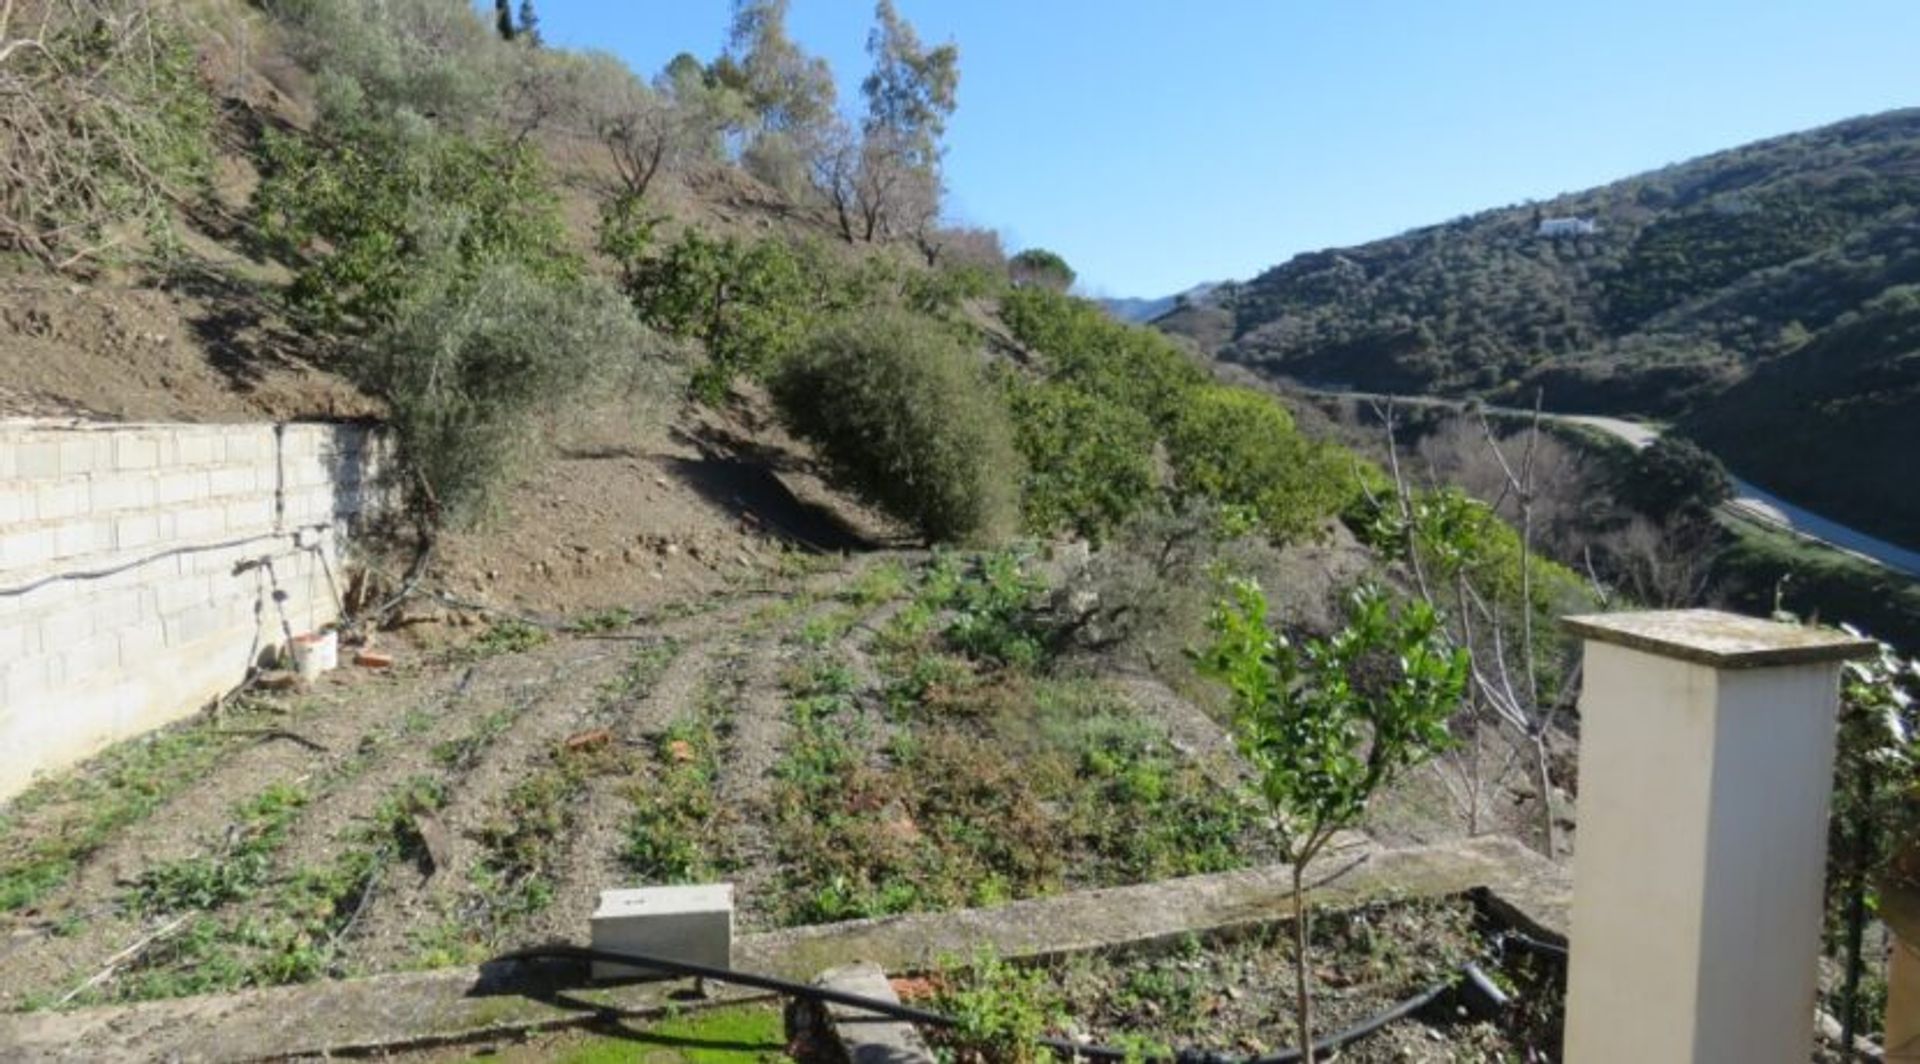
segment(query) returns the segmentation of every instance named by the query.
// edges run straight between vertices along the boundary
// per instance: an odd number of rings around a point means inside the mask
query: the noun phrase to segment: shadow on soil
[[[792,455],[755,445],[730,434],[711,429],[694,432],[676,432],[676,436],[699,451],[700,458],[672,458],[667,463],[672,474],[708,501],[736,518],[747,520],[798,547],[816,552],[853,552],[873,550],[887,545],[869,538],[827,507],[797,498],[775,472],[800,468]]]

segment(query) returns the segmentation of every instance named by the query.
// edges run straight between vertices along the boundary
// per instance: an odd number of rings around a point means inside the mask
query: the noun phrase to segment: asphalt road
[[[1920,577],[1920,553],[1872,536],[1787,501],[1739,477],[1732,477],[1733,496],[1725,505],[1731,512],[1765,523],[1848,554],[1910,576]],[[1599,429],[1640,448],[1651,444],[1664,430],[1657,424],[1604,416],[1543,413],[1545,419]],[[1405,405],[1463,407],[1460,401],[1445,398],[1392,396],[1394,403]],[[1367,393],[1321,388],[1298,388],[1310,394],[1385,401],[1389,397]],[[1489,411],[1524,417],[1531,416],[1531,410],[1488,406]]]

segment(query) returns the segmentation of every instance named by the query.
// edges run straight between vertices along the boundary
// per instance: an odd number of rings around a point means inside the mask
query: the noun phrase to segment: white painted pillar
[[[1581,712],[1577,831],[1565,1050],[1567,1064],[1805,1064],[1812,1049],[1826,835],[1841,661],[1869,652],[1872,644],[1844,635],[1702,610],[1575,616],[1566,625],[1586,640]]]

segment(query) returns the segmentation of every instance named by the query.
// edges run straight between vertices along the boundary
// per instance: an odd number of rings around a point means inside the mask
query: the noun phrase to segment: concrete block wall
[[[186,716],[243,681],[250,665],[284,644],[283,621],[297,635],[333,621],[338,613],[327,570],[341,581],[346,542],[382,502],[376,479],[390,452],[385,438],[367,426],[326,424],[96,424],[0,420],[0,801],[20,792],[40,773],[70,765],[109,744]]]

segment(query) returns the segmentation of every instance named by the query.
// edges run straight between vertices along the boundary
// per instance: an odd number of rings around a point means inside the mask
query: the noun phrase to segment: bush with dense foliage
[[[992,542],[1008,535],[1018,526],[1019,459],[1006,413],[975,354],[940,326],[899,310],[883,309],[843,318],[823,329],[785,365],[774,381],[774,394],[785,420],[796,433],[812,441],[845,481],[935,541]]]
[[[289,296],[324,327],[371,328],[387,321],[414,288],[440,282],[424,274],[425,263],[469,278],[497,263],[513,263],[533,274],[560,281],[578,274],[580,261],[567,243],[552,184],[530,146],[481,141],[399,119],[345,117],[324,124],[311,136],[275,135],[266,140],[266,173],[254,202],[265,234],[295,259],[297,271]]]
[[[435,522],[467,523],[484,514],[490,494],[530,452],[535,418],[558,408],[616,370],[657,378],[663,363],[657,345],[618,290],[589,276],[560,219],[557,194],[532,145],[447,131],[409,114],[365,108],[330,112],[311,135],[275,134],[266,139],[266,174],[255,198],[262,229],[296,267],[289,297],[314,328],[355,337],[351,370],[362,387],[387,401],[418,505]]]
[[[708,361],[694,376],[695,394],[712,403],[724,398],[736,377],[758,378],[767,374],[805,339],[814,314],[808,277],[798,256],[784,243],[773,240],[745,241],[732,237],[713,238],[696,229],[687,229],[679,239],[658,252],[625,263],[626,289],[648,324],[670,335],[701,341]]]
[[[1019,450],[1027,465],[1022,487],[1022,507],[1027,530],[1043,535],[1068,532],[1099,541],[1130,516],[1153,501],[1156,486],[1152,458],[1155,436],[1151,423],[1139,413],[1062,383],[1012,378],[1005,387]]]
[[[1349,456],[1335,447],[1306,439],[1295,430],[1290,414],[1272,399],[1249,390],[1213,385],[1191,391],[1166,442],[1180,494],[1206,498],[1242,512],[1276,541],[1285,542],[1306,536],[1329,517],[1339,512],[1358,488]]]
[[[1175,422],[1188,392],[1208,381],[1207,373],[1173,342],[1152,330],[1117,322],[1092,302],[1029,286],[1008,292],[1001,301],[1001,316],[1017,340],[1040,355],[1046,375],[1070,383],[1088,393],[1145,415],[1163,432]]]
[[[1732,485],[1727,472],[1718,459],[1689,440],[1666,434],[1640,450],[1634,457],[1628,469],[1624,486],[1627,501],[1644,514],[1661,518],[1672,516],[1703,516],[1732,496]]]
[[[1015,284],[1024,287],[1030,286],[1061,293],[1071,288],[1076,278],[1075,272],[1061,256],[1047,249],[1031,248],[1014,255],[1008,262],[1009,276]]]

